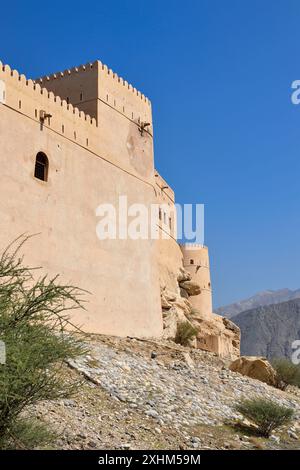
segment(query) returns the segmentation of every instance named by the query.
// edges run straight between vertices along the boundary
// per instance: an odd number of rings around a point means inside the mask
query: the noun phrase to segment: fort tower
[[[199,295],[190,297],[190,300],[194,308],[198,310],[204,318],[210,319],[208,318],[212,316],[212,294],[210,274],[209,255],[208,249],[206,246],[194,244],[183,244],[181,248],[183,256],[183,266],[191,275],[193,280],[198,283],[202,291]]]

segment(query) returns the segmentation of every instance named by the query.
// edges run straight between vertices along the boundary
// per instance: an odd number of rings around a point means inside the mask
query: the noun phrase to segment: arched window
[[[194,264],[194,260],[192,259],[190,259],[190,264],[193,265]]]
[[[42,180],[43,181],[47,181],[48,177],[48,173],[49,163],[47,156],[42,152],[38,152],[36,156],[35,169],[34,176],[38,179]]]

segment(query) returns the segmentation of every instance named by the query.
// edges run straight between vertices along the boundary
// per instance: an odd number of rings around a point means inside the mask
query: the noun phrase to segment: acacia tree
[[[281,405],[271,400],[258,397],[259,398],[245,399],[236,404],[235,409],[247,419],[256,425],[258,433],[262,436],[268,438],[275,429],[290,422],[294,415],[294,409]]]
[[[44,276],[37,278],[35,269],[26,267],[20,254],[20,250],[29,237],[22,236],[5,250],[0,259],[0,340],[5,344],[6,352],[6,362],[0,365],[0,448],[26,446],[26,442],[22,444],[22,428],[24,432],[24,424],[20,415],[28,405],[33,405],[40,401],[49,399],[53,400],[69,396],[78,388],[78,382],[69,382],[64,379],[62,365],[67,358],[74,358],[86,352],[81,339],[75,332],[78,331],[71,322],[69,316],[70,310],[83,308],[85,292],[75,287],[60,284],[58,277],[50,278]]]

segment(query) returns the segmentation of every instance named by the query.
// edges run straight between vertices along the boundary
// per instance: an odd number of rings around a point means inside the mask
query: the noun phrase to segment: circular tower
[[[201,293],[195,296],[191,296],[189,300],[194,308],[198,310],[204,318],[209,318],[212,314],[212,294],[210,274],[209,257],[208,247],[196,244],[190,244],[189,243],[181,245],[183,257],[183,268],[190,273],[193,281],[194,281],[201,287]]]

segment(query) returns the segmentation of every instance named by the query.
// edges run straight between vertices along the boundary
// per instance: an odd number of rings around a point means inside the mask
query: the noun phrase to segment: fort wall
[[[160,213],[158,219],[159,240],[157,253],[160,279],[160,286],[165,287],[173,292],[178,290],[177,276],[178,276],[180,267],[182,267],[183,257],[179,246],[177,242],[177,221],[175,203],[175,195],[173,190],[162,176],[155,170],[155,192],[157,204],[160,204]]]
[[[97,125],[96,119],[89,116],[61,98],[6,66],[0,66],[0,82],[5,94],[5,103],[0,104],[0,161],[1,165],[0,210],[1,223],[0,244],[2,248],[22,233],[39,233],[25,247],[26,261],[29,265],[40,266],[50,275],[61,274],[62,281],[77,285],[91,292],[86,312],[75,312],[73,320],[87,331],[97,333],[151,337],[162,335],[162,324],[156,242],[151,240],[98,240],[96,233],[97,218],[95,211],[100,203],[111,203],[117,208],[119,195],[128,196],[128,203],[142,203],[149,207],[151,203],[156,202],[154,189],[152,136],[148,133],[142,137],[137,125],[110,108],[115,115],[114,139],[119,141],[114,147],[101,132],[101,126]],[[138,165],[128,153],[127,143],[131,136],[133,140],[146,139],[150,142],[145,158],[151,160],[144,166],[151,171],[145,172],[142,161]],[[47,183],[34,178],[35,157],[41,150],[49,158],[49,173]],[[40,110],[52,115],[44,122],[40,121]]]
[[[82,326],[85,331],[113,335],[147,337],[160,337],[163,330],[160,287],[165,287],[180,294],[177,279],[180,269],[183,265],[201,287],[201,295],[190,297],[191,304],[207,319],[212,318],[212,305],[208,251],[206,247],[181,247],[177,244],[175,198],[174,191],[154,168],[153,133],[151,103],[147,98],[100,62],[88,64],[35,80],[29,80],[8,66],[0,63],[0,162],[1,166],[0,207],[1,226],[0,245],[2,249],[22,233],[39,233],[24,246],[27,264],[42,267],[51,277],[60,272],[62,281],[84,288],[91,293],[85,312],[74,312],[74,322]],[[158,239],[122,240],[118,239],[100,240],[97,236],[97,207],[102,204],[110,204],[118,210],[120,196],[127,196],[128,205],[139,203],[149,208],[154,204],[159,206],[157,225]],[[47,181],[42,181],[33,176],[38,151],[47,155],[49,166]],[[218,345],[207,345],[217,350]]]

